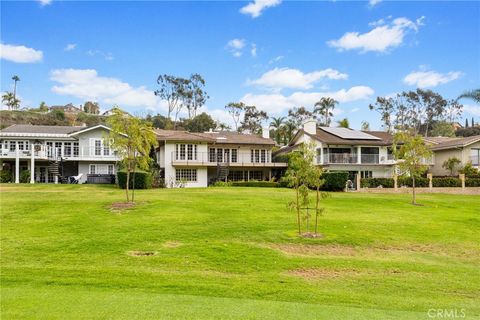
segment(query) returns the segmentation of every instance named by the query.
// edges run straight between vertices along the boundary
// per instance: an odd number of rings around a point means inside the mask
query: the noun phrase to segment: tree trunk
[[[135,178],[136,174],[135,173],[136,166],[136,162],[134,159],[133,165],[134,163],[133,168],[133,175],[132,192],[132,202],[134,202],[135,188]]]
[[[315,219],[315,234],[319,233],[318,232],[318,223],[319,205],[319,186],[317,186],[316,193],[316,202]]]
[[[127,165],[127,169],[126,186],[126,197],[127,201],[125,202],[129,202],[129,187],[130,173],[130,169],[129,165]]]
[[[299,197],[298,184],[296,187],[296,205],[297,215],[298,231],[299,236],[301,233],[300,213]]]
[[[415,177],[416,176],[412,175],[412,204],[415,205],[416,205],[416,201],[415,186]]]

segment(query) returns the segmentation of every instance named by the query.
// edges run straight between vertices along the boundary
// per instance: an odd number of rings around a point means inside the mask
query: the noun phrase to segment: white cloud
[[[73,43],[71,44],[67,44],[67,45],[64,49],[64,51],[70,51],[74,50],[77,46],[77,44]]]
[[[254,1],[243,7],[240,9],[240,13],[249,15],[253,18],[257,18],[261,15],[262,11],[270,7],[274,7],[280,4],[282,0],[254,0]]]
[[[270,60],[269,60],[268,64],[272,64],[276,62],[280,61],[285,58],[283,57],[285,56],[279,55],[281,56],[278,56]]]
[[[375,6],[381,2],[383,1],[381,0],[369,0],[369,5],[370,7],[374,7]]]
[[[253,43],[251,44],[251,48],[250,52],[253,57],[256,57],[257,55],[257,48],[255,43]]]
[[[49,5],[54,1],[50,0],[37,0],[40,4],[41,6],[45,6]]]
[[[404,83],[408,85],[420,87],[420,88],[435,87],[439,85],[444,84],[457,79],[461,77],[464,73],[457,71],[452,71],[444,74],[434,71],[427,71],[421,70],[419,71],[414,71],[407,75],[403,80]]]
[[[43,58],[43,51],[37,50],[20,45],[11,45],[0,43],[0,55],[1,59],[2,59],[18,63],[31,63],[40,62]]]
[[[253,80],[247,80],[248,84],[256,85],[269,88],[278,89],[286,88],[297,89],[308,89],[312,88],[314,83],[325,78],[335,80],[347,79],[349,75],[330,68],[322,70],[315,71],[308,73],[304,73],[298,69],[284,68],[275,68],[263,74],[259,79]]]
[[[229,41],[228,42],[226,46],[226,49],[231,52],[234,57],[239,57],[243,54],[242,50],[243,50],[246,44],[246,43],[245,39],[240,39],[236,38]]]
[[[113,54],[109,52],[107,53],[100,50],[89,50],[85,53],[88,55],[93,57],[98,55],[99,56],[103,57],[105,60],[110,61],[114,59]]]
[[[293,94],[286,96],[278,93],[270,94],[254,94],[248,93],[240,99],[243,102],[248,105],[254,105],[258,108],[272,114],[280,114],[294,106],[312,106],[323,97],[330,97],[342,103],[368,99],[374,94],[374,90],[372,88],[365,86],[356,86],[347,90],[343,89],[332,92],[294,92]]]
[[[476,116],[480,116],[480,105],[463,105],[465,107],[463,108],[464,112],[466,112]]]
[[[50,79],[58,84],[52,87],[52,92],[62,95],[67,95],[86,100],[94,100],[105,104],[112,105],[116,104],[122,107],[145,107],[151,110],[163,109],[164,106],[160,100],[154,93],[143,86],[137,87],[133,87],[127,83],[115,78],[103,77],[99,76],[96,70],[90,69],[57,69],[51,71]]]
[[[424,17],[419,18],[414,22],[406,18],[403,17],[395,19],[389,23],[382,19],[372,23],[371,26],[375,26],[375,28],[368,32],[362,34],[358,32],[346,32],[340,39],[328,41],[327,44],[332,47],[336,48],[340,51],[349,50],[360,50],[362,53],[371,51],[384,52],[399,46],[403,43],[404,38],[409,31],[418,31],[418,28],[423,25],[423,21]]]

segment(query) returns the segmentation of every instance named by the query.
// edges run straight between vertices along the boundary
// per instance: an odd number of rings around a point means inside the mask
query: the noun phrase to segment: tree
[[[412,204],[417,205],[416,201],[415,186],[415,179],[425,172],[428,168],[425,162],[432,157],[432,152],[426,144],[422,136],[406,131],[395,133],[393,147],[393,153],[396,159],[400,159],[397,164],[405,175],[409,175],[412,179]]]
[[[443,168],[449,171],[451,176],[455,175],[454,174],[455,169],[461,164],[461,162],[458,158],[454,157],[453,157],[446,160],[444,161],[442,165]]]
[[[97,115],[100,113],[100,108],[97,102],[86,101],[83,107],[85,113]]]
[[[315,118],[315,115],[304,107],[293,107],[292,109],[288,110],[288,117],[289,121],[293,123],[296,127],[300,127],[305,121],[310,119]]]
[[[384,124],[385,129],[389,132],[393,132],[392,114],[394,114],[395,108],[393,102],[393,98],[381,97],[377,97],[375,103],[369,105],[369,109],[377,111],[381,115],[381,119]]]
[[[474,119],[472,116],[471,123],[472,127],[475,127]]]
[[[332,98],[328,97],[322,97],[319,101],[315,103],[314,108],[314,114],[318,114],[319,116],[323,117],[323,120],[322,125],[327,126],[329,126],[331,122],[331,117],[333,117],[333,111],[338,102]]]
[[[349,128],[349,122],[347,118],[345,118],[343,119],[338,121],[338,127],[347,128]]]
[[[169,129],[173,128],[173,124],[170,119],[162,115],[158,114],[153,116],[149,115],[146,116],[146,120],[152,123],[152,125],[154,128],[163,129]]]
[[[244,118],[238,131],[248,131],[252,134],[261,134],[262,128],[262,122],[268,119],[268,114],[264,111],[259,110],[254,106],[244,106]]]
[[[209,97],[207,93],[203,88],[205,87],[205,81],[200,74],[192,74],[189,79],[185,83],[185,103],[188,111],[188,115],[189,119],[196,117],[197,110],[203,106]]]
[[[47,113],[49,109],[48,108],[48,107],[44,101],[42,101],[39,106],[39,110],[40,112]]]
[[[20,78],[16,75],[15,74],[12,78],[13,81],[14,79],[14,85],[13,96],[15,100],[16,97],[16,92],[17,82],[20,81]]]
[[[467,98],[465,99],[470,99],[478,103],[480,103],[480,89],[475,89],[473,90],[467,91],[460,95],[457,99],[457,100]]]
[[[231,115],[234,122],[235,127],[235,131],[238,131],[238,126],[240,119],[241,115],[245,108],[245,104],[242,102],[229,102],[225,107],[225,108],[230,115]]]
[[[112,115],[107,118],[107,123],[111,130],[109,137],[112,149],[116,150],[121,159],[121,162],[126,170],[126,201],[130,203],[129,189],[131,173],[133,173],[133,184],[131,201],[134,202],[135,172],[136,168],[147,170],[150,164],[149,154],[151,150],[156,144],[156,136],[149,122],[143,121],[124,112],[118,108],[112,109]]]
[[[455,135],[458,137],[468,137],[478,135],[480,135],[480,126],[475,126],[477,127],[461,128],[460,128],[455,131]]]
[[[468,128],[469,126],[468,118],[466,118],[465,121],[465,128]]]
[[[370,131],[370,127],[369,122],[365,121],[362,121],[361,124],[361,130],[364,131]]]
[[[170,120],[171,116],[171,112],[175,112],[175,118],[173,127],[176,128],[176,124],[178,115],[181,110],[185,105],[189,103],[190,99],[189,80],[179,77],[163,74],[165,75],[160,75],[157,79],[157,84],[161,87],[153,93],[167,102],[168,106],[168,114],[167,116]]]
[[[270,123],[270,127],[273,129],[274,133],[274,137],[277,144],[281,144],[282,142],[283,129],[285,117],[271,117],[272,121]]]
[[[455,137],[455,131],[453,126],[452,123],[447,122],[443,121],[438,121],[434,123],[433,122],[432,129],[430,135],[430,136],[437,137],[439,136],[444,137]]]
[[[283,136],[284,142],[283,140],[284,145],[286,145],[291,141],[293,137],[296,132],[297,128],[296,124],[291,120],[289,120],[284,124],[283,129]]]
[[[15,110],[19,108],[20,104],[20,100],[16,98],[14,94],[11,92],[5,92],[2,96],[2,102],[7,106],[9,110]]]
[[[204,112],[191,119],[191,120],[188,119],[184,121],[184,126],[187,131],[194,132],[205,132],[210,130],[211,129],[215,129],[217,125],[215,121],[216,120],[213,120],[211,116]]]
[[[228,124],[221,122],[217,122],[216,125],[216,129],[220,131],[226,131],[231,130],[231,128]]]

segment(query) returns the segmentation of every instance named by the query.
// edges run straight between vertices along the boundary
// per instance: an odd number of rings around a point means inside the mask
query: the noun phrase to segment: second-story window
[[[209,151],[209,162],[215,162],[216,160],[216,152],[215,148],[210,148]]]
[[[72,143],[70,142],[65,142],[64,145],[64,153],[65,157],[70,157],[71,155],[71,151],[72,151],[71,147]]]
[[[94,152],[95,156],[101,156],[102,152],[102,141],[100,140],[95,140],[94,148]]]
[[[57,157],[61,157],[62,155],[62,142],[55,142],[55,152]]]
[[[232,149],[231,152],[231,161],[232,163],[236,163],[238,160],[238,155],[237,151],[238,153],[237,149]]]
[[[73,155],[74,157],[78,157],[79,155],[79,144],[78,142],[74,142],[73,145]]]
[[[264,163],[266,162],[266,152],[265,150],[261,150],[261,162]]]
[[[178,160],[197,160],[197,145],[195,144],[176,144],[175,147],[175,159]]]
[[[109,156],[110,154],[110,148],[108,144],[109,143],[104,143],[103,148],[103,155],[105,156]]]

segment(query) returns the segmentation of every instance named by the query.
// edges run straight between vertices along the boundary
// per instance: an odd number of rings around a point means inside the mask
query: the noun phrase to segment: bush
[[[266,181],[236,181],[234,182],[226,182],[228,183],[226,184],[231,183],[231,186],[236,187],[268,187],[273,188],[280,187],[280,185],[278,182]]]
[[[129,188],[133,188],[133,179],[135,174],[135,190],[136,189],[148,189],[152,188],[152,177],[151,173],[140,171],[136,171],[134,175],[132,172],[130,175]],[[125,171],[119,171],[117,174],[117,178],[118,184],[120,188],[124,189],[126,188],[126,184],[127,174]]]
[[[480,187],[480,178],[466,178],[465,182],[465,186],[468,187]]]
[[[412,178],[410,177],[399,177],[397,182],[399,187],[405,186],[410,187],[412,187]],[[420,177],[416,177],[415,180],[415,186],[418,187],[429,187],[429,180],[428,178]]]
[[[232,182],[230,181],[216,181],[215,183],[210,186],[217,187],[230,187],[232,186]]]
[[[0,173],[0,183],[5,183],[12,182],[12,175],[11,171],[7,170],[1,170]]]
[[[394,186],[394,179],[392,178],[365,178],[360,180],[361,186],[363,188],[376,188],[382,186],[380,187],[389,188],[393,188]]]
[[[30,170],[23,170],[20,175],[20,179],[19,177],[20,183],[29,183],[30,181]]]
[[[348,172],[325,172],[322,176],[322,177],[325,181],[321,189],[323,190],[330,191],[342,191],[345,189],[347,180],[348,180]]]
[[[437,178],[439,177],[436,177],[432,178],[432,183],[433,187],[461,187],[461,181],[459,178],[447,177]]]

